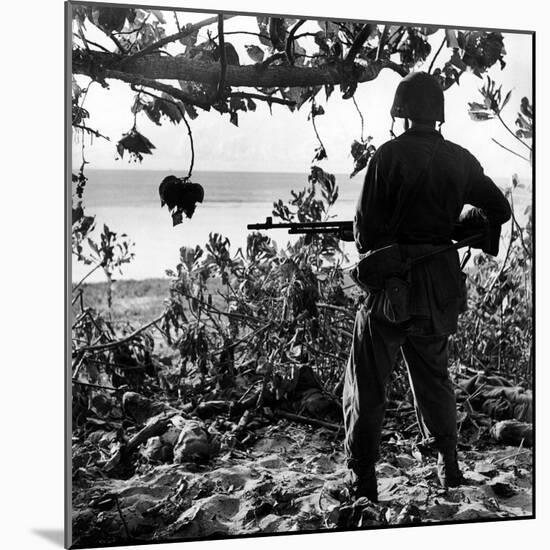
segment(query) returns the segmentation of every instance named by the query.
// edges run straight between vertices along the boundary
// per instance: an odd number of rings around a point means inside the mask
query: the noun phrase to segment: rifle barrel
[[[337,221],[315,222],[294,222],[272,223],[269,217],[265,223],[251,224],[247,224],[247,229],[252,230],[286,229],[293,230],[309,229],[314,230],[320,228],[330,228],[334,230],[339,229],[352,229],[353,223],[352,221]]]

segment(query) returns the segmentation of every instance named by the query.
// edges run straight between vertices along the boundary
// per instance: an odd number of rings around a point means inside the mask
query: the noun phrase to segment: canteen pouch
[[[383,293],[382,308],[383,313],[387,320],[394,323],[402,323],[411,320],[410,305],[410,285],[408,281],[401,277],[393,276],[386,279]]]

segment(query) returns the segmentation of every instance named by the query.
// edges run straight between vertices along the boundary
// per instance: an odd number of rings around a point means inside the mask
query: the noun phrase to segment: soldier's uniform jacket
[[[445,139],[436,129],[411,128],[396,138],[383,144],[376,152],[370,161],[358,202],[354,225],[355,241],[360,254],[384,246],[392,241],[392,228],[388,227],[394,210],[407,186],[412,184],[420,186],[406,204],[402,218],[394,240],[403,246],[403,251],[410,256],[423,255],[452,241],[453,229],[465,204],[480,208],[488,218],[490,229],[490,254],[497,255],[501,225],[511,217],[511,209],[503,193],[485,173],[476,158],[465,149]],[[415,319],[414,325],[420,334],[449,334],[456,330],[461,276],[458,253],[454,250],[437,255],[432,259],[413,268],[411,274],[411,312]],[[436,143],[437,149],[432,157]]]

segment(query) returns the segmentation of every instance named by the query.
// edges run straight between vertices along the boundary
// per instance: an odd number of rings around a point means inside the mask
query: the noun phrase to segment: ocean
[[[84,195],[84,203],[87,213],[97,216],[94,234],[97,239],[104,223],[119,234],[125,233],[134,243],[135,257],[132,262],[123,266],[122,274],[114,273],[114,279],[139,279],[165,277],[165,270],[175,268],[179,260],[179,249],[183,246],[204,245],[208,240],[209,233],[218,233],[229,239],[233,253],[240,247],[245,247],[248,232],[246,224],[261,222],[271,215],[273,202],[279,199],[286,200],[291,197],[290,190],[302,190],[307,184],[308,173],[218,172],[195,172],[192,181],[202,184],[205,190],[205,201],[198,205],[192,219],[184,218],[183,223],[175,227],[166,206],[161,209],[158,188],[163,178],[171,174],[184,175],[176,172],[137,169],[128,170],[86,170],[88,181]],[[339,197],[331,213],[339,220],[353,220],[356,201],[365,175],[361,173],[351,180],[346,174],[335,174],[339,188]],[[526,206],[530,203],[530,182],[524,182],[527,186],[514,192],[516,211],[522,217]],[[73,256],[72,269],[72,280],[77,283],[91,268],[77,262]],[[268,233],[280,247],[297,237],[287,235],[286,230],[272,230]],[[352,263],[357,259],[354,243],[343,243]],[[99,270],[86,280],[95,283],[104,280],[104,274]],[[511,184],[509,179],[499,178],[494,181],[503,189]]]

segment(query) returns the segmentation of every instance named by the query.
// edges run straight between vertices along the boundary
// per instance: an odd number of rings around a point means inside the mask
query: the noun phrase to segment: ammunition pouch
[[[358,286],[368,293],[382,292],[382,312],[388,321],[395,323],[401,323],[409,320],[411,316],[409,307],[410,297],[410,261],[404,258],[401,250],[398,244],[393,244],[370,252],[356,264],[351,273],[352,278]]]
[[[410,306],[410,285],[408,280],[396,276],[386,279],[383,295],[382,311],[387,320],[396,323],[403,323],[411,319]]]
[[[401,250],[398,244],[394,244],[374,250],[366,254],[355,266],[351,272],[351,276],[355,283],[367,292],[373,292],[381,290],[385,288],[386,280],[391,277],[401,277],[407,280],[410,267],[410,263],[404,258]]]

